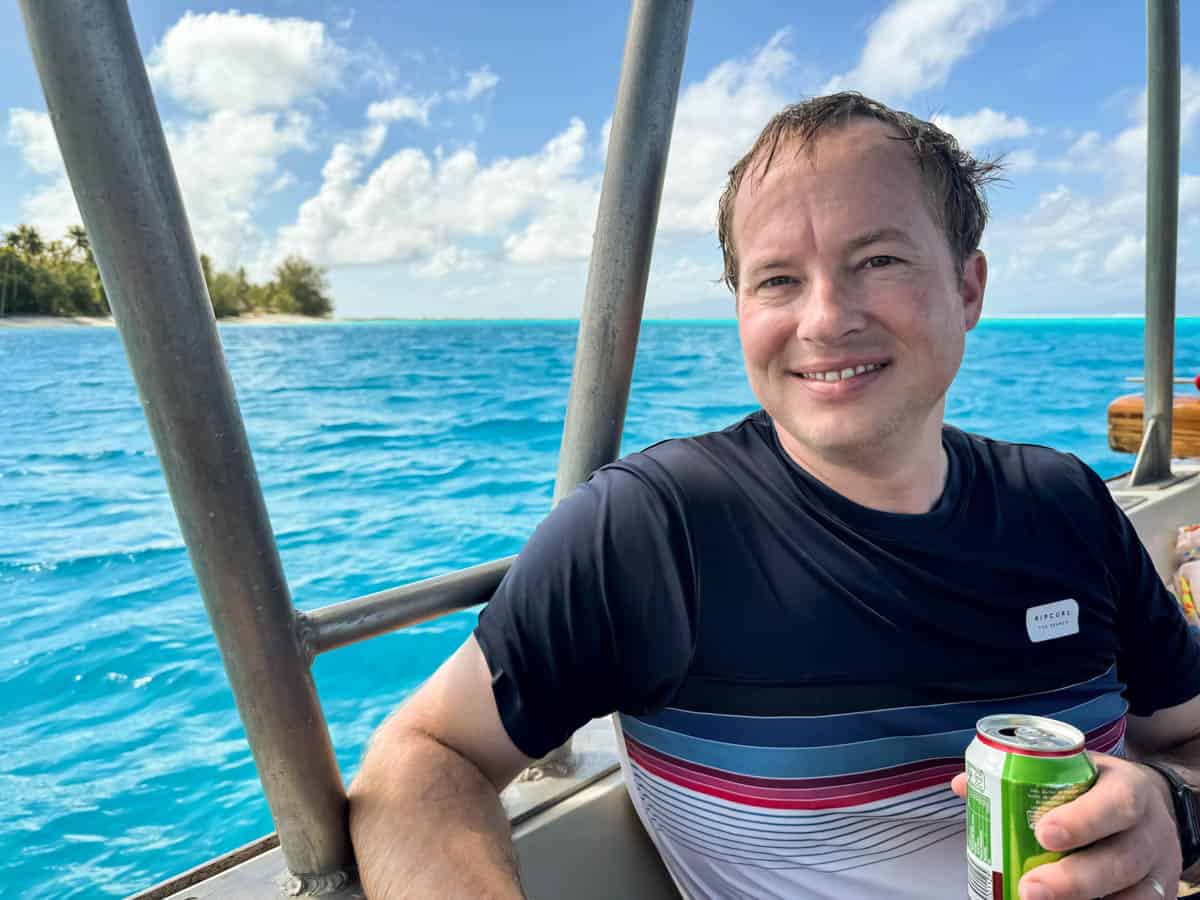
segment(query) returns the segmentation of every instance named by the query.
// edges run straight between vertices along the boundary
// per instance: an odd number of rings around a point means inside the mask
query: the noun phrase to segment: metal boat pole
[[[1148,105],[1145,302],[1145,394],[1143,414],[1143,439],[1130,478],[1129,486],[1138,486],[1171,478],[1175,298],[1180,148],[1180,8],[1178,0],[1147,0],[1147,85]]]
[[[556,504],[599,467],[617,458],[620,446],[692,8],[692,0],[635,0],[631,12],[611,131],[553,498]]]
[[[293,609],[170,157],[125,0],[20,0],[27,31],[57,138],[130,364],[177,515],[245,728],[296,891],[338,882],[350,858],[343,785],[307,661],[297,633]]]
[[[620,447],[692,8],[692,0],[634,0],[629,22],[607,156],[554,491],[554,503],[559,502],[596,469],[618,458]],[[562,769],[568,766],[570,742],[533,766],[534,778],[541,768]]]

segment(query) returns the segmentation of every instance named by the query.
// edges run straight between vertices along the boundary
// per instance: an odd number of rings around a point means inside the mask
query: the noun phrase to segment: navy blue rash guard
[[[860,507],[807,474],[782,450],[768,415],[761,410],[723,431],[658,444],[599,470],[540,525],[481,616],[475,633],[492,673],[494,694],[505,729],[522,752],[538,758],[592,718],[617,712],[626,780],[636,807],[682,892],[692,898],[769,897],[961,897],[965,889],[962,803],[947,789],[979,717],[996,712],[1026,712],[1064,719],[1085,731],[1090,749],[1122,753],[1126,711],[1142,717],[1200,695],[1200,650],[1131,526],[1100,479],[1078,459],[1043,447],[1002,443],[944,427],[949,469],[944,493],[931,511],[915,516]]]

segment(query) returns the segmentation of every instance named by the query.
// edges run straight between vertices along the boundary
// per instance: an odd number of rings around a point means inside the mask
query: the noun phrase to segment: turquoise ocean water
[[[123,896],[272,830],[117,334],[111,329],[0,330],[0,753],[0,896],[36,899]],[[223,328],[222,335],[291,588],[300,608],[310,608],[514,553],[549,507],[576,334],[576,324],[463,322]],[[991,320],[970,335],[965,365],[949,397],[948,420],[961,427],[1010,440],[1041,442],[1079,455],[1105,477],[1126,470],[1132,459],[1106,450],[1105,409],[1112,397],[1132,391],[1122,377],[1141,373],[1141,320]],[[732,323],[650,322],[643,329],[623,445],[629,452],[662,438],[725,426],[753,408]],[[476,615],[466,612],[318,658],[314,669],[342,769],[349,776],[373,727],[469,633]],[[1179,322],[1176,372],[1200,371],[1200,320]]]

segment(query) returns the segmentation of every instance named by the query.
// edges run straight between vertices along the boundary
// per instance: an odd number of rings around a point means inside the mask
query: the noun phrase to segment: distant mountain
[[[659,305],[650,305],[646,308],[644,318],[651,319],[728,319],[732,321],[736,318],[733,299],[730,295],[717,298],[711,298],[679,304]]]

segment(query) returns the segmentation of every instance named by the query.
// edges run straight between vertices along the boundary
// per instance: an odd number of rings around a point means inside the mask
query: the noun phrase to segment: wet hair
[[[797,150],[812,152],[821,135],[858,119],[872,119],[886,124],[893,132],[891,138],[908,142],[924,180],[932,217],[945,233],[960,279],[967,260],[977,250],[990,212],[982,188],[1003,178],[1001,161],[977,159],[962,149],[954,137],[933,124],[855,92],[843,92],[817,97],[785,107],[769,121],[748,153],[732,167],[718,206],[718,238],[725,263],[722,279],[736,296],[738,284],[738,258],[733,233],[733,214],[737,193],[748,173],[761,180],[767,173],[782,144],[796,142]]]

